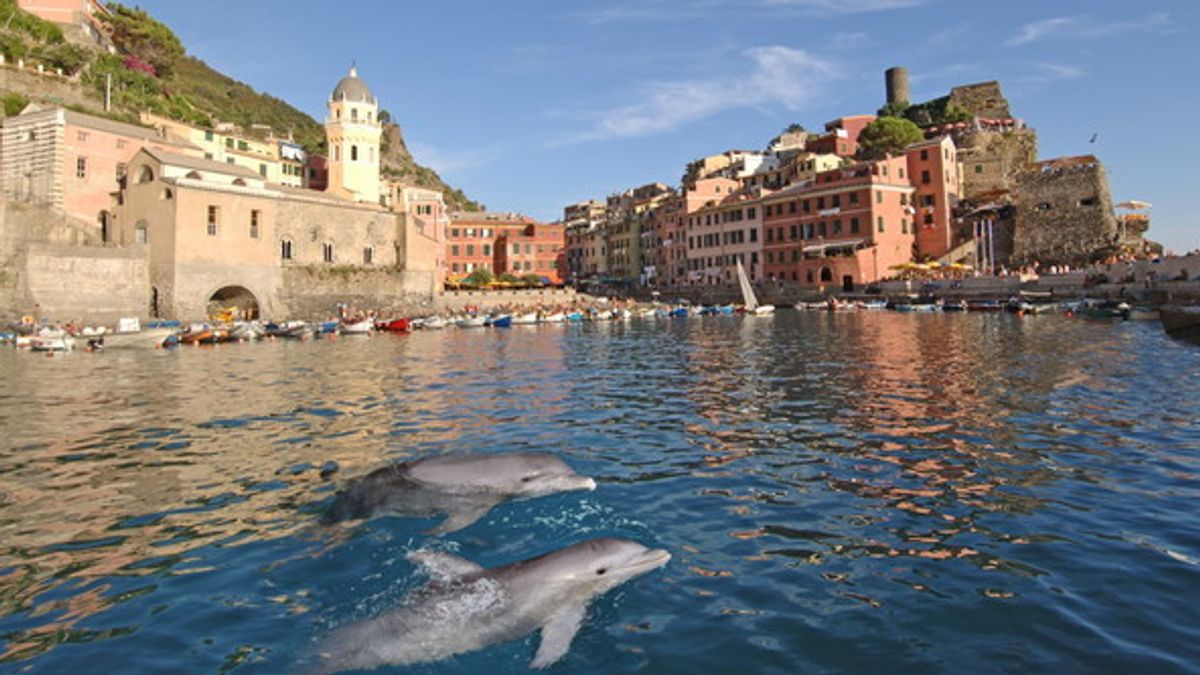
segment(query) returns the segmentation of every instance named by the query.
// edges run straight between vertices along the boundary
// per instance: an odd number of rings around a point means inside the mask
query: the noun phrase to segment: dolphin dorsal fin
[[[408,560],[419,566],[433,579],[446,581],[483,571],[483,567],[475,563],[455,555],[438,551],[424,550],[412,551],[407,556]]]

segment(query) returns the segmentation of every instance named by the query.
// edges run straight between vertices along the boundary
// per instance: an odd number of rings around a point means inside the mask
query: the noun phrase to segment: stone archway
[[[209,296],[207,306],[207,312],[210,317],[224,316],[222,318],[230,318],[242,320],[252,320],[260,317],[260,307],[257,297],[249,290],[243,286],[231,285],[222,287]]]
[[[833,278],[832,271],[829,267],[822,267],[820,270],[820,278],[819,276],[821,282],[832,282]]]

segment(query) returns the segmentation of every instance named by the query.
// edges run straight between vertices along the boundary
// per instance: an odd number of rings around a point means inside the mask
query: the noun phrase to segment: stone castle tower
[[[381,125],[378,118],[378,103],[366,84],[357,76],[356,67],[351,67],[348,75],[339,81],[329,100],[326,127],[328,150],[328,191],[353,200],[378,204],[380,200],[380,153]]]

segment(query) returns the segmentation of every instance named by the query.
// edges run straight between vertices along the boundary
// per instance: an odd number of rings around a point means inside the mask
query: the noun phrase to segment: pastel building
[[[762,278],[761,256],[763,249],[761,241],[762,213],[759,200],[760,190],[740,190],[717,202],[707,204],[688,216],[687,251],[688,281],[705,284],[720,284],[737,283],[736,267],[739,261],[752,281]]]
[[[825,124],[825,133],[815,138],[810,137],[805,146],[808,151],[819,154],[833,154],[843,157],[852,158],[858,153],[858,138],[864,128],[877,118],[873,115],[858,115],[838,118]]]
[[[351,67],[349,73],[336,86],[329,100],[326,124],[328,155],[329,189],[346,198],[362,202],[379,203],[381,191],[379,168],[382,127],[378,119],[378,103],[366,84],[359,78],[355,67]]]
[[[64,28],[64,36],[69,40],[79,38],[79,41],[98,44],[112,49],[105,32],[102,17],[110,13],[100,0],[17,0],[17,6],[27,12]]]
[[[820,173],[812,182],[793,186],[762,198],[764,273],[768,279],[785,280],[805,285],[850,290],[892,275],[894,266],[911,261],[915,238],[911,204],[915,190],[909,182],[906,157],[891,157],[878,161]]]
[[[910,146],[904,150],[910,180],[915,189],[913,205],[917,253],[923,258],[938,259],[950,252],[953,247],[970,239],[970,233],[959,233],[954,230],[953,213],[960,200],[962,181],[956,147],[950,136],[943,136]]]
[[[564,227],[561,223],[531,224],[520,230],[506,230],[496,239],[494,251],[494,271],[498,274],[510,274],[517,277],[538,276],[543,283],[556,285],[564,283],[564,279],[560,265],[564,257],[565,235]]]
[[[0,137],[0,171],[6,196],[11,199],[45,205],[74,219],[83,227],[92,230],[102,242],[111,239],[110,219],[117,194],[132,158],[141,149],[148,148],[176,153],[197,155],[200,149],[175,135],[60,108],[43,109],[31,104],[19,115],[5,119]]]
[[[585,261],[589,250],[593,248],[596,232],[600,230],[605,220],[605,203],[593,199],[570,205],[564,208],[563,219],[566,243],[565,256],[565,273],[568,281],[576,282],[595,272]]]
[[[465,277],[477,269],[487,269],[497,274],[502,273],[495,269],[497,240],[505,235],[523,233],[529,226],[539,224],[534,219],[520,214],[496,212],[457,212],[451,214],[445,248],[446,280]]]

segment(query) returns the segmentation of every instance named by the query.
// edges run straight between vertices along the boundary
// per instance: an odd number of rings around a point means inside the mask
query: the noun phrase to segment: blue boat
[[[583,318],[583,314],[580,312],[572,312],[566,315],[566,319],[571,322],[580,322]]]
[[[490,326],[497,328],[507,328],[511,326],[512,322],[512,315],[502,315],[491,319]]]
[[[669,315],[675,317],[688,317],[688,309],[685,307],[677,307],[670,311]]]

